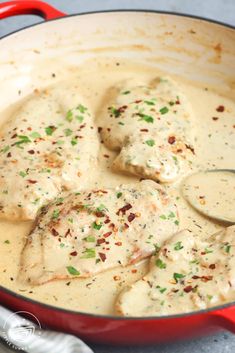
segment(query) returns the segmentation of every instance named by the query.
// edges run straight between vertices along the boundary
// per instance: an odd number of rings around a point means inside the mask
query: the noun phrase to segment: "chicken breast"
[[[201,241],[199,237],[186,229],[176,234],[168,240],[157,254],[151,258],[149,273],[143,278],[124,290],[120,295],[117,301],[116,306],[117,312],[125,316],[154,316],[175,314],[189,312],[196,310],[212,307],[235,299],[235,226],[232,226],[214,235],[207,241]]]
[[[131,83],[110,90],[109,95],[111,97],[105,107],[101,112],[100,130],[104,143],[111,149],[121,151],[115,160],[113,165],[114,169],[140,176],[163,182],[173,182],[181,175],[190,171],[194,155],[194,126],[192,109],[187,99],[175,82],[166,77],[161,77],[151,82],[149,86],[143,85],[138,85],[132,86]]]
[[[88,277],[105,270],[119,266],[124,266],[133,263],[154,253],[162,243],[178,229],[179,220],[176,207],[173,202],[159,185],[151,181],[144,181],[137,184],[124,185],[113,189],[91,190],[71,194],[63,198],[61,197],[43,209],[37,220],[35,227],[29,236],[21,257],[20,280],[29,282],[33,284],[40,284],[55,279],[82,277]]]
[[[95,166],[99,144],[93,123],[93,118],[84,99],[79,95],[77,87],[71,87],[68,95],[55,88],[40,92],[35,92],[15,113],[1,130],[0,139],[0,217],[12,220],[31,220],[35,218],[39,208],[52,199],[63,190],[77,189],[84,186],[89,178],[87,170],[91,171]]]

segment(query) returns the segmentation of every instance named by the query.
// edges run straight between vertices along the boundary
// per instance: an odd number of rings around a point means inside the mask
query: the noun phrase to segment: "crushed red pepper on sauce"
[[[216,109],[217,112],[224,112],[225,108],[223,105],[219,105]]]

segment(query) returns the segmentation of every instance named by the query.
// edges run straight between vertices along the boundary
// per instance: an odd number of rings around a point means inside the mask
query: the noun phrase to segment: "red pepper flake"
[[[137,269],[132,269],[131,272],[133,273],[137,273]]]
[[[35,153],[35,151],[33,150],[29,150],[28,153],[31,154],[31,155]]]
[[[107,158],[111,157],[107,154],[102,155],[106,158]]]
[[[192,291],[193,289],[193,287],[191,286],[187,286],[183,289],[184,291],[184,292],[188,293]]]
[[[140,129],[141,132],[148,132],[150,130],[146,129]]]
[[[58,236],[59,234],[53,227],[51,230],[52,235],[54,236]]]
[[[176,99],[175,104],[179,104],[177,105],[181,104],[180,101],[181,100],[177,100]]]
[[[205,282],[209,281],[213,279],[213,276],[199,276],[195,275],[191,277],[194,279],[200,279],[204,282]]]
[[[107,128],[107,131],[110,132],[112,130],[109,128]]]
[[[98,253],[102,262],[105,262],[106,258],[106,254],[102,253]]]
[[[100,218],[105,216],[105,215],[102,211],[98,211],[96,212],[95,213],[96,217]]]
[[[168,141],[169,144],[174,144],[176,140],[175,136],[169,136]]]
[[[225,108],[223,105],[219,105],[216,109],[217,112],[224,112]]]
[[[26,180],[31,184],[34,184],[38,182],[35,180],[28,179],[30,180]]]
[[[124,228],[127,229],[129,228],[129,225],[126,223],[124,223]]]
[[[122,242],[118,241],[120,242],[116,242],[115,245],[117,246],[121,246],[122,244]]]
[[[130,213],[128,216],[128,221],[131,222],[135,219],[136,215],[134,213]]]
[[[120,215],[120,213],[123,215],[125,215],[126,211],[127,211],[132,208],[132,205],[131,204],[127,204],[125,205],[121,208],[118,210],[116,214],[119,215]]]
[[[137,104],[142,102],[142,100],[137,100],[133,103],[137,103]]]
[[[113,232],[106,232],[108,233],[104,233],[103,236],[105,238],[109,237],[112,233]]]
[[[201,280],[204,282],[205,282],[209,281],[213,279],[213,276],[201,276]]]
[[[14,135],[12,135],[11,139],[18,137],[17,136],[16,132]]]
[[[69,254],[72,256],[77,256],[77,251],[74,251]]]
[[[199,276],[195,275],[191,277],[194,279],[199,279],[201,277]]]
[[[214,264],[210,264],[209,267],[211,269],[215,269],[216,267],[216,265]]]
[[[104,224],[106,224],[110,223],[110,219],[107,218],[104,222]]]
[[[212,117],[212,120],[216,121],[220,118],[217,117]]]
[[[103,238],[97,240],[97,244],[99,245],[103,243],[105,243],[105,239]]]

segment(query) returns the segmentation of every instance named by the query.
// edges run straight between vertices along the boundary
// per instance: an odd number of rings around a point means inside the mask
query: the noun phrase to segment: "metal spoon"
[[[183,181],[181,187],[181,191],[184,197],[189,203],[194,208],[201,213],[218,221],[233,224],[235,224],[235,170],[229,169],[215,169],[213,170],[200,171],[187,177]]]

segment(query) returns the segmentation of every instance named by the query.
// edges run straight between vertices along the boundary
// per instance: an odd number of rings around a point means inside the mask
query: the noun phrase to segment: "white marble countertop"
[[[85,0],[43,0],[49,3],[68,14],[74,13],[94,11],[98,10],[121,9],[146,9],[170,11],[195,15],[212,19],[227,23],[235,26],[235,0]],[[143,347],[135,347],[131,346],[125,347],[118,347],[91,345],[95,353],[106,353],[110,352],[115,353],[212,353],[231,353],[235,352],[235,336],[227,332],[224,332],[217,335],[187,341],[183,341],[169,344],[154,345]],[[19,29],[41,21],[37,16],[20,16],[0,21],[0,37]],[[3,351],[0,344],[0,353]],[[55,352],[44,352],[47,353],[57,353]],[[0,3],[5,2],[0,0]]]

